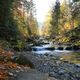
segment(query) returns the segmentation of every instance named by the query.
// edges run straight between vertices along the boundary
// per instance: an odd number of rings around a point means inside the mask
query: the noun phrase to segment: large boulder
[[[56,48],[59,50],[63,50],[65,48],[61,47]]]
[[[73,46],[73,50],[80,50],[80,47],[75,45]]]
[[[44,48],[47,50],[55,50],[55,47],[46,47],[48,48]]]
[[[13,59],[12,60],[17,63],[22,65],[26,65],[32,68],[34,68],[34,67],[33,63],[29,60],[28,60],[26,56],[22,54],[18,54],[20,55],[13,57]]]
[[[73,50],[73,48],[71,47],[66,47],[65,50]]]

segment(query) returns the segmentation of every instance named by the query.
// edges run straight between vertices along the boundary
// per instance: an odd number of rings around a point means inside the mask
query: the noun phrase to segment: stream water
[[[64,46],[64,49],[63,50],[59,50],[56,48],[60,46],[58,45],[54,45],[51,43],[47,43],[49,44],[44,44],[40,46],[34,46],[33,49],[33,53],[39,54],[43,54],[44,56],[44,54],[53,55],[59,56],[61,59],[66,60],[72,63],[74,63],[80,65],[80,50],[76,51],[70,50],[66,50],[65,51],[65,47],[67,47],[62,45],[63,48]],[[45,48],[49,48],[52,47],[55,46],[55,49],[53,50],[48,50]],[[34,50],[35,49],[37,50]]]

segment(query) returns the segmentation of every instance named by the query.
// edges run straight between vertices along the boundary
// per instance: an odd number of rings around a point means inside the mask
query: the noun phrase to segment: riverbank
[[[57,56],[49,55],[43,54],[45,55],[39,54],[35,54],[31,52],[23,52],[19,53],[19,55],[23,55],[23,57],[27,58],[29,61],[33,63],[35,69],[43,73],[49,74],[48,75],[49,77],[56,78],[53,80],[57,79],[55,80],[79,80],[80,78],[80,66],[78,65],[72,64],[74,63],[70,63],[67,61],[65,61],[58,57]],[[16,58],[17,60],[17,57]]]
[[[7,74],[6,76],[7,78],[3,80],[79,80],[80,78],[80,65],[75,64],[70,62],[62,57],[60,57],[60,56],[62,52],[60,51],[64,51],[61,46],[60,44],[57,48],[57,46],[53,47],[52,43],[43,42],[43,41],[42,39],[41,43],[38,43],[37,41],[36,45],[32,43],[28,44],[26,44],[23,50],[19,51],[17,51],[13,49],[10,52],[10,48],[9,51],[5,51],[2,49],[0,50],[1,52],[0,59],[3,61],[4,65],[0,63],[0,66],[5,66],[4,70],[2,67],[1,68],[0,70],[7,71],[5,74]],[[51,51],[53,53],[51,54],[46,52],[46,53],[43,53],[43,51],[45,52],[45,50]],[[42,52],[42,55],[40,52],[36,53],[34,52],[38,50]],[[56,52],[58,49],[60,53]],[[79,57],[78,55],[77,57]],[[66,53],[65,54],[66,56]]]
[[[36,54],[31,51],[21,51],[23,52],[19,51],[21,52],[13,51],[14,52],[10,51],[5,51],[1,49],[0,52],[1,50],[0,54],[1,52],[0,59],[1,59],[0,61],[2,60],[2,62],[0,62],[0,75],[1,76],[0,78],[4,80],[79,80],[80,78],[80,66],[69,62],[67,60],[63,60],[65,59],[59,57],[59,56],[49,54],[45,53],[47,54]],[[1,72],[2,70],[2,74]]]

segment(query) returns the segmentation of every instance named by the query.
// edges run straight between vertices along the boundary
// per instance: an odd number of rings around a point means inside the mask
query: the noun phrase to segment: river
[[[80,65],[80,50],[76,51],[72,50],[65,50],[65,47],[67,46],[62,45],[63,49],[61,50],[58,49],[59,45],[55,45],[51,42],[49,42],[49,43],[37,46],[34,46],[32,52],[36,54],[44,54],[42,55],[48,54],[48,56],[54,55],[60,57],[60,59],[68,61],[71,63],[74,63]],[[53,47],[54,45],[55,49],[51,50],[45,48],[48,48]],[[36,49],[36,50],[35,51],[35,49]]]

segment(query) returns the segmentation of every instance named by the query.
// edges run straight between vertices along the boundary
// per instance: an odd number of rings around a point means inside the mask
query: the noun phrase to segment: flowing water
[[[61,59],[66,60],[72,63],[74,63],[80,65],[80,50],[76,51],[70,50],[65,50],[65,48],[67,46],[62,45],[63,48],[64,46],[64,49],[63,50],[59,50],[56,48],[60,46],[61,45],[55,45],[51,43],[47,43],[49,44],[45,44],[40,46],[34,46],[33,49],[33,53],[40,54],[46,54],[59,56]],[[48,50],[45,48],[49,48],[52,47],[55,46],[55,49],[53,50]],[[37,50],[34,50],[35,49]]]

